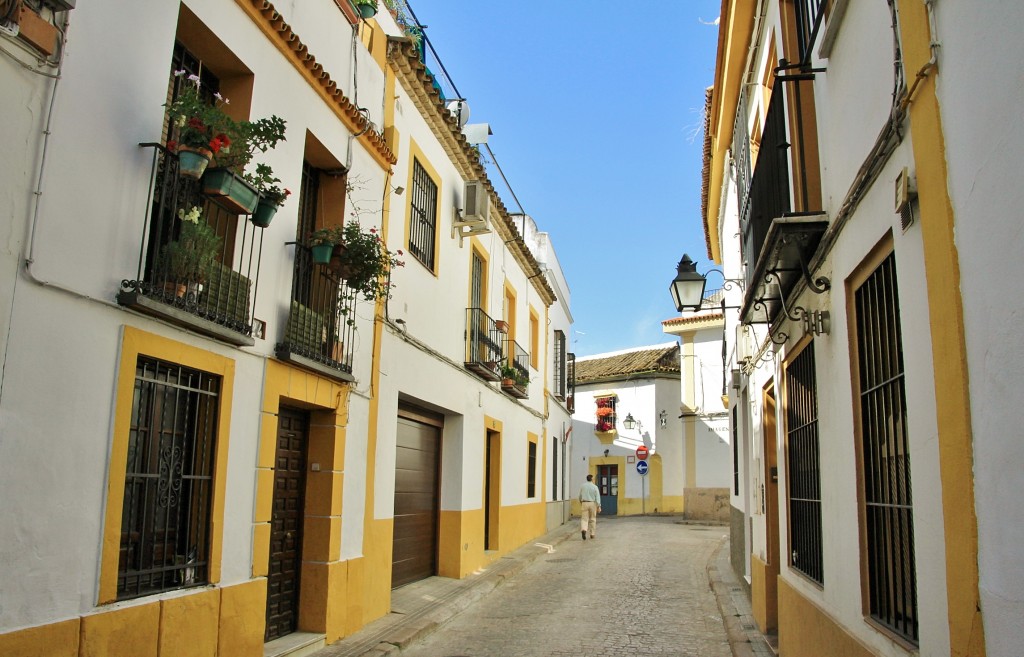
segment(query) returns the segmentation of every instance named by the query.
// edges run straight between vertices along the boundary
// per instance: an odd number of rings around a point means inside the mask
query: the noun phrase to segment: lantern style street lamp
[[[685,253],[677,266],[677,275],[670,285],[670,290],[676,310],[681,312],[685,309],[696,311],[700,310],[703,300],[706,283],[706,277],[696,272],[696,264]]]

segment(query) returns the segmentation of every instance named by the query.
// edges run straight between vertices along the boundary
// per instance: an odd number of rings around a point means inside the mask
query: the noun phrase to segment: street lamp
[[[670,285],[670,290],[676,309],[681,312],[686,308],[697,312],[700,308],[703,300],[706,278],[696,271],[696,264],[685,253],[677,266],[677,275]]]
[[[629,430],[633,430],[637,425],[637,421],[633,417],[630,412],[623,421],[623,425],[625,429]]]

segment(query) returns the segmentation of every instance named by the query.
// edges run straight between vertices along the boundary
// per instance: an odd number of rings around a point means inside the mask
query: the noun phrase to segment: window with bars
[[[536,475],[537,453],[537,443],[531,439],[528,443],[528,466],[527,489],[527,497],[532,498],[536,496]]]
[[[438,189],[437,184],[432,180],[424,167],[414,157],[412,188],[410,196],[411,214],[408,248],[411,254],[430,270],[434,271]]]
[[[786,366],[786,442],[788,462],[788,478],[791,567],[820,584],[824,584],[822,549],[822,528],[817,397],[814,346],[812,341]]]
[[[894,254],[890,254],[855,292],[855,302],[860,430],[861,481],[867,568],[868,610],[871,618],[915,645],[919,640],[912,496],[904,369],[898,295]]]
[[[615,430],[617,422],[616,410],[617,398],[613,396],[599,397],[595,399],[596,407],[596,425],[595,430],[599,432],[607,432]]]
[[[794,7],[796,33],[798,44],[800,61],[805,64],[810,62],[813,46],[827,13],[828,0],[796,0]]]
[[[566,340],[565,333],[560,330],[555,330],[553,338],[554,357],[553,368],[553,394],[558,399],[564,401],[566,397],[567,377]]]
[[[557,502],[560,498],[560,488],[558,484],[559,475],[558,460],[559,442],[557,439],[552,442],[552,500]]]
[[[220,377],[172,363],[141,356],[137,360],[131,425],[128,447],[118,566],[117,595],[119,601],[161,592],[206,584],[209,578],[210,519],[220,384]]]

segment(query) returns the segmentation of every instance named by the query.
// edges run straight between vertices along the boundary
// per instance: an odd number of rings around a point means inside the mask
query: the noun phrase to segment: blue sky
[[[682,253],[687,252],[704,272],[709,266],[700,218],[700,183],[704,91],[713,81],[720,0],[671,0],[659,3],[584,1],[495,0],[471,3],[448,0],[408,0],[449,75],[471,108],[470,123],[488,122],[493,132],[488,144],[521,204],[542,230],[550,233],[571,290],[574,327],[571,350],[580,356],[669,341],[673,338],[661,332],[660,321],[677,315],[667,291]],[[517,204],[492,166],[488,174],[509,210],[517,212]]]

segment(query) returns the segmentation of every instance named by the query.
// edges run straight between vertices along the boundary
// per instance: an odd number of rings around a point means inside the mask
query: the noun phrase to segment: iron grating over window
[[[819,451],[818,418],[814,347],[813,341],[786,367],[788,484],[789,500],[791,566],[819,584],[824,584],[822,548],[822,526]]]
[[[438,191],[437,185],[418,161],[414,159],[413,166],[413,176],[411,198],[411,221],[409,239],[409,252],[430,270],[434,270],[434,257],[436,233],[436,219]]]
[[[527,497],[532,498],[536,496],[536,477],[537,455],[537,443],[529,440],[528,445],[528,466],[527,489]]]
[[[909,443],[907,425],[904,367],[894,254],[890,254],[855,293],[857,328],[863,488],[868,575],[868,604],[870,617],[916,645],[919,638]]]
[[[555,330],[554,337],[553,388],[553,393],[556,398],[564,401],[566,397],[567,379],[566,364],[567,366],[566,351],[566,340],[565,333],[560,330]]]
[[[811,58],[813,47],[827,12],[827,0],[796,0],[795,5],[795,18],[800,60],[802,64],[809,64]]]
[[[210,517],[220,382],[220,377],[196,370],[146,357],[138,357],[127,458],[118,570],[117,596],[120,600],[205,584],[209,577]]]

